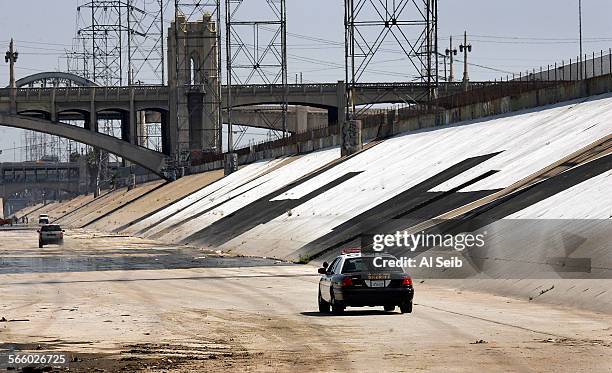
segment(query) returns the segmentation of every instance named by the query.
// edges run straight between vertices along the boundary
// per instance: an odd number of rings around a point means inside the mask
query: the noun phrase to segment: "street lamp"
[[[17,53],[14,49],[14,43],[12,38],[10,42],[9,49],[5,55],[5,63],[9,63],[10,75],[10,88],[15,88],[15,86],[14,65],[17,60],[18,56],[18,51]]]

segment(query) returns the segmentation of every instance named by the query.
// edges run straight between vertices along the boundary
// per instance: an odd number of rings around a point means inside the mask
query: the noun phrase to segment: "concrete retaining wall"
[[[375,139],[382,133],[389,137],[398,134],[421,129],[448,125],[460,122],[467,122],[479,119],[562,102],[574,100],[600,94],[612,92],[612,75],[606,75],[579,81],[560,82],[557,86],[522,93],[518,95],[499,98],[457,108],[445,110],[439,113],[424,115],[404,120],[394,120],[392,124],[384,123],[380,127],[370,127],[363,130],[362,136],[365,142]],[[266,159],[270,159],[290,155],[302,154],[322,149],[340,145],[341,139],[339,135],[332,135],[291,145],[247,154],[239,156],[239,165],[247,164]],[[192,167],[190,173],[196,173],[219,169],[223,169],[223,160]]]
[[[470,121],[486,117],[501,115],[522,110],[584,98],[591,96],[612,92],[612,74],[581,81],[563,82],[554,87],[530,91],[516,96],[510,96],[447,110],[437,114],[426,115],[403,121],[395,122],[393,126],[392,135],[419,129],[452,124],[464,121]]]

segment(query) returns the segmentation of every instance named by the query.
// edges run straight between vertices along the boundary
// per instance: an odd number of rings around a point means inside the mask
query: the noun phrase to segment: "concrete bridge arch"
[[[165,155],[139,146],[127,141],[80,127],[59,122],[54,122],[44,119],[15,114],[0,113],[0,125],[45,133],[73,140],[85,144],[97,147],[119,156],[155,173],[160,176],[164,177]]]
[[[16,81],[16,86],[20,88],[40,86],[43,87],[50,87],[62,85],[65,86],[74,86],[89,87],[98,85],[95,82],[77,75],[71,73],[61,72],[42,72],[27,76]]]

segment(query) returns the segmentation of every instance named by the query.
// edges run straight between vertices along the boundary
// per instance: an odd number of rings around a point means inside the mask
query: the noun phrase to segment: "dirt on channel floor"
[[[318,313],[316,305],[318,276],[314,267],[284,263],[268,259],[235,257],[196,248],[170,246],[152,241],[117,235],[106,235],[82,231],[69,231],[64,245],[38,249],[35,231],[0,231],[0,357],[10,352],[51,352],[68,354],[68,366],[53,368],[40,366],[24,371],[117,372],[451,372],[612,372],[612,314],[596,313],[439,286],[417,280],[414,313],[384,312],[382,308],[349,309],[342,317]]]

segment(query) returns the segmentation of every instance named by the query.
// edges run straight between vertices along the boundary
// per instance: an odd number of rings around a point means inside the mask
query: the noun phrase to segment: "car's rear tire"
[[[330,304],[323,299],[319,289],[318,296],[318,304],[319,312],[324,313],[329,313],[330,311]]]
[[[345,307],[344,305],[337,301],[336,301],[332,290],[331,295],[331,307],[332,313],[336,315],[340,315],[344,313]]]
[[[395,310],[396,306],[394,305],[385,305],[384,308],[385,311],[388,312],[393,312]]]
[[[407,313],[412,313],[413,304],[412,301],[408,301],[410,302],[405,302],[400,305],[400,310],[402,314]]]
[[[336,315],[341,315],[344,313],[345,309],[345,307],[341,305],[333,305],[331,306],[332,310],[332,313]]]

